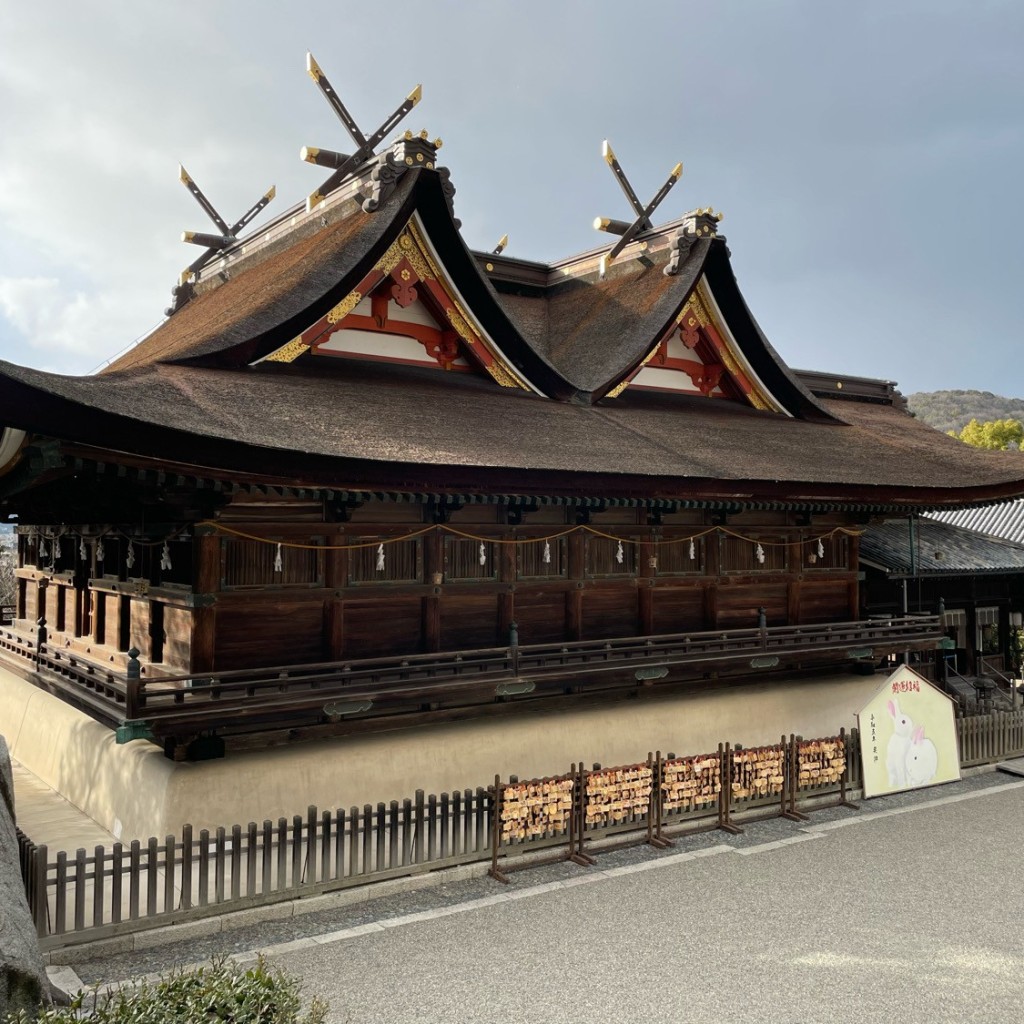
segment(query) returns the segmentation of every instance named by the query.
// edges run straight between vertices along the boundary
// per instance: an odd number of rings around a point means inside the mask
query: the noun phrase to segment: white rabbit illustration
[[[893,720],[894,732],[889,741],[886,762],[890,788],[898,789],[907,787],[906,769],[908,752],[910,748],[914,726],[910,717],[901,712],[897,701],[893,699],[887,702],[888,710]]]
[[[938,764],[938,757],[936,748],[933,742],[924,735],[924,727],[918,727],[913,733],[912,739],[906,754],[905,762],[906,784],[911,787],[922,786],[931,781],[936,775]]]

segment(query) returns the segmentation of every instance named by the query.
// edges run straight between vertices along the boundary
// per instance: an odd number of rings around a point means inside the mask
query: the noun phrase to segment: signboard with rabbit
[[[870,701],[858,714],[861,737],[861,751],[865,798],[935,785],[960,779],[960,766],[952,699],[907,666],[901,666],[885,682]]]

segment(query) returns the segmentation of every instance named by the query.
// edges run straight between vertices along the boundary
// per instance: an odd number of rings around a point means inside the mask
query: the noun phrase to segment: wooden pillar
[[[787,586],[787,625],[794,626],[800,624],[801,620],[800,598],[801,588],[800,580],[804,571],[804,562],[805,548],[801,537],[789,541],[787,555],[788,569],[790,576]]]
[[[716,629],[718,625],[718,588],[721,569],[720,535],[717,531],[706,535],[704,539],[705,571],[708,581],[704,593],[704,628],[708,630]],[[704,524],[706,528],[708,516],[705,512]]]
[[[656,576],[656,568],[651,563],[656,557],[657,548],[651,541],[654,535],[652,532],[638,547],[637,585],[638,617],[640,635],[649,636],[654,633],[654,580]]]
[[[421,638],[424,651],[429,653],[439,651],[441,646],[441,603],[443,599],[444,555],[443,537],[440,531],[435,530],[425,535],[423,540],[424,578],[432,590],[422,601],[422,611]]]
[[[497,615],[497,645],[506,645],[509,641],[509,632],[511,624],[515,619],[515,595],[518,565],[517,548],[515,544],[499,544],[497,553],[499,580],[507,585],[507,589],[498,596]],[[514,529],[511,536],[515,536]]]
[[[860,572],[859,555],[860,538],[856,536],[849,536],[849,567],[853,573],[850,583],[849,592],[849,610],[851,619],[860,619],[860,585],[859,576]]]
[[[216,619],[215,595],[220,589],[222,571],[221,562],[222,543],[219,536],[212,533],[199,534],[195,537],[193,545],[193,587],[198,606],[193,610],[190,656],[190,672],[212,672],[216,669],[215,660]]]
[[[569,535],[567,548],[568,560],[568,577],[573,583],[572,588],[566,592],[565,625],[566,638],[571,641],[582,639],[583,603],[583,593],[585,561],[584,535],[581,531]]]
[[[348,551],[333,549],[324,552],[325,565],[324,570],[325,586],[323,652],[326,660],[339,660],[343,657],[344,641],[344,596],[348,573]],[[328,536],[328,543],[334,546],[343,544],[345,539],[344,535]]]

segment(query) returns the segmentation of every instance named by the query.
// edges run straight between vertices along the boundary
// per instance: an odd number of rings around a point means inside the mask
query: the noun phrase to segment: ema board
[[[902,666],[889,677],[858,715],[861,739],[861,752],[865,798],[931,786],[960,779],[959,756],[952,700],[912,669]]]

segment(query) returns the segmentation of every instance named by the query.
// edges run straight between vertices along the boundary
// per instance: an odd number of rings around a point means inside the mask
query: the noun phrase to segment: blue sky
[[[87,373],[159,323],[177,274],[198,252],[178,241],[182,229],[208,230],[204,216],[176,179],[182,161],[228,220],[238,216],[273,182],[279,190],[270,214],[301,200],[324,175],[297,158],[303,144],[344,150],[348,138],[304,72],[304,53],[310,48],[364,129],[374,127],[418,81],[425,99],[403,125],[442,136],[467,243],[489,249],[508,231],[509,255],[552,260],[595,245],[594,216],[625,216],[625,201],[600,158],[601,139],[608,137],[640,194],[651,195],[679,159],[685,175],[658,212],[666,221],[697,205],[721,209],[741,289],[775,347],[792,366],[891,378],[906,392],[963,387],[1024,396],[1017,368],[1024,293],[1018,283],[1024,227],[1020,183],[1024,159],[1024,5],[1017,3],[865,2],[567,3],[306,3],[222,2],[203,5],[51,2],[32,6],[0,0],[0,358],[66,373]]]

